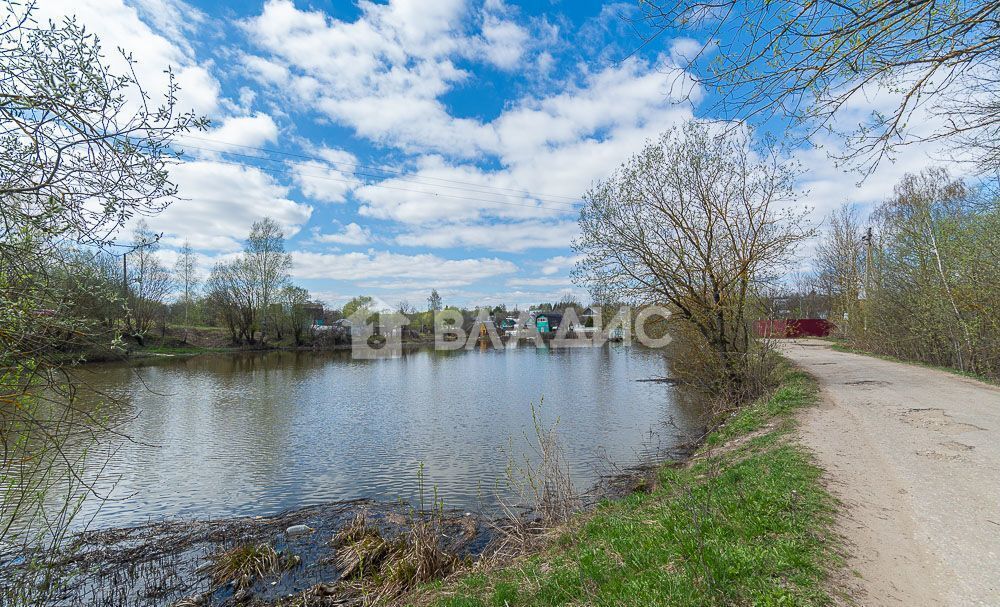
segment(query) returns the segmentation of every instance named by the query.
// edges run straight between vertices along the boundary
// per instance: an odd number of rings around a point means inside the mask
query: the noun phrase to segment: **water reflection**
[[[576,480],[583,488],[593,483],[603,453],[618,465],[634,462],[650,450],[686,439],[697,422],[697,407],[684,404],[668,385],[635,380],[670,375],[662,352],[613,346],[581,349],[449,352],[415,351],[395,360],[352,360],[349,352],[275,352],[260,354],[206,355],[188,359],[164,359],[132,365],[104,365],[88,367],[84,378],[90,389],[123,398],[130,406],[112,420],[128,438],[108,436],[91,459],[91,478],[102,465],[99,488],[113,497],[101,507],[91,499],[79,519],[99,527],[128,525],[166,517],[207,517],[270,513],[329,501],[365,497],[383,500],[416,499],[418,466],[424,461],[426,487],[434,487],[446,506],[471,509],[492,506],[496,482],[503,478],[506,461],[499,450],[513,436],[516,449],[525,449],[522,436],[531,429],[530,405],[543,399],[542,416],[548,424],[559,418],[558,431]]]

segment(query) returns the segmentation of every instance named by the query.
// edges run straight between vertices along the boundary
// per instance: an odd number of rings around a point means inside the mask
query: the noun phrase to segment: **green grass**
[[[623,500],[606,502],[580,520],[542,553],[493,572],[475,574],[432,591],[430,604],[442,607],[472,607],[532,605],[660,605],[683,606],[732,605],[825,605],[831,602],[824,581],[838,561],[830,528],[835,503],[819,483],[820,471],[801,447],[785,439],[793,425],[792,412],[816,401],[816,385],[807,375],[788,368],[777,392],[737,412],[709,440],[688,466],[664,466],[659,473],[660,485],[652,494],[635,494]],[[758,435],[723,449],[713,448],[756,431]]]
[[[933,369],[995,385],[1000,385],[1000,380],[974,373],[960,370],[953,367],[942,365],[938,365],[921,361],[905,359],[890,355],[873,352],[852,346],[842,339],[834,339],[830,338],[825,341],[831,342],[831,349],[840,352],[859,354],[876,358],[883,360],[924,367]]]

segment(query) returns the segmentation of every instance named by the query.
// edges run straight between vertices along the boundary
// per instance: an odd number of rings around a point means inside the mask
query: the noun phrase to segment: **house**
[[[831,334],[837,326],[825,319],[817,318],[809,319],[767,319],[754,321],[754,330],[758,337],[783,338],[810,337],[825,337]]]
[[[324,319],[325,315],[324,304],[317,302],[308,302],[310,303],[301,304],[301,308],[310,325],[316,327],[322,326],[325,324]]]
[[[539,312],[534,317],[536,329],[543,334],[557,331],[562,320],[562,314],[551,312]]]

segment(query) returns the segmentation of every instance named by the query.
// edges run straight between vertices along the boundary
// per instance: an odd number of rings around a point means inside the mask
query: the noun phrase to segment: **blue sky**
[[[163,260],[170,264],[184,239],[198,250],[204,268],[237,251],[252,222],[266,215],[283,224],[294,259],[293,279],[333,306],[361,293],[376,296],[391,305],[402,299],[422,308],[432,287],[451,304],[523,304],[557,299],[570,292],[585,300],[586,292],[568,279],[580,197],[590,184],[602,178],[657,133],[693,116],[708,116],[711,98],[681,66],[700,41],[665,36],[644,47],[628,18],[635,15],[635,5],[586,1],[508,2],[497,0],[289,1],[225,3],[172,0],[46,0],[40,8],[42,18],[73,14],[101,38],[110,62],[121,65],[113,50],[120,45],[134,54],[140,78],[154,96],[165,87],[164,67],[171,65],[181,86],[180,103],[212,118],[212,130],[183,139],[184,161],[171,170],[183,200],[148,222],[164,235]],[[867,204],[886,195],[900,173],[928,164],[926,150],[913,148],[863,184],[834,168],[824,149],[804,148],[791,152],[807,171],[801,185],[817,219],[844,200]],[[848,110],[862,113],[887,101],[876,94]]]

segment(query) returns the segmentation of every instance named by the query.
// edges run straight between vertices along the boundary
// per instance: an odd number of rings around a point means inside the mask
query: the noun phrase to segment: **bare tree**
[[[580,221],[581,235],[574,248],[585,257],[575,270],[575,278],[591,287],[596,302],[612,298],[629,303],[669,303],[681,318],[692,325],[716,354],[732,382],[740,383],[745,356],[751,348],[748,311],[758,287],[775,277],[797,247],[812,231],[804,225],[805,210],[796,209],[795,169],[779,159],[773,147],[755,150],[746,135],[735,131],[721,136],[712,126],[693,121],[666,132],[588,193]]]
[[[236,260],[216,264],[206,284],[210,304],[218,316],[228,325],[235,343],[257,344],[258,338],[263,342],[266,338],[266,325],[269,315],[273,329],[280,329],[281,310],[272,310],[272,304],[279,304],[278,296],[282,289],[289,286],[289,270],[291,266],[291,256],[285,252],[283,233],[278,224],[271,219],[266,218],[253,224],[242,255]]]
[[[960,259],[951,258],[951,252],[960,253],[943,242],[947,237],[948,224],[954,224],[965,212],[970,192],[962,181],[952,179],[945,169],[932,168],[915,175],[907,174],[896,187],[893,196],[878,210],[887,228],[893,232],[895,238],[906,239],[923,262],[922,267],[931,271],[939,288],[937,300],[943,303],[948,311],[950,324],[961,332],[953,340],[956,366],[961,370],[967,370],[974,348],[970,323],[961,309],[955,283],[971,277],[962,276]]]
[[[243,259],[238,259],[230,262],[220,262],[215,265],[206,283],[206,288],[209,307],[214,313],[229,329],[233,343],[254,343],[254,331],[257,309],[254,304],[252,277]]]
[[[158,314],[162,313],[165,299],[173,288],[172,277],[156,256],[159,247],[158,236],[150,231],[144,221],[140,221],[133,233],[133,247],[127,257],[129,264],[126,279],[128,312],[126,316],[128,331],[141,342]]]
[[[777,115],[790,118],[810,134],[826,128],[837,128],[836,113],[863,94],[878,90],[895,94],[893,108],[873,110],[857,129],[850,131],[850,159],[871,168],[891,149],[919,139],[944,139],[978,147],[980,166],[989,170],[1000,168],[1000,148],[997,144],[1000,127],[1000,80],[995,69],[1000,56],[1000,1],[876,0],[857,2],[787,0],[780,1],[688,0],[678,2],[640,0],[646,22],[659,34],[665,32],[694,34],[706,40],[705,48],[688,59],[695,65],[708,64],[700,75],[707,87],[721,91],[719,107],[727,115],[764,120]],[[941,123],[933,132],[920,134],[913,130],[914,112],[925,109],[938,115]]]
[[[245,262],[253,274],[254,294],[254,303],[258,310],[262,324],[261,331],[261,340],[266,339],[266,326],[269,308],[279,290],[287,284],[289,272],[292,264],[291,255],[284,251],[284,232],[272,218],[265,218],[253,224],[244,251]]]
[[[306,289],[292,285],[287,285],[281,289],[279,296],[284,312],[283,319],[289,328],[296,346],[302,345],[305,332],[313,320],[307,312],[307,308],[310,304],[310,294]]]
[[[902,177],[892,196],[877,206],[868,218],[869,226],[866,230],[853,208],[845,206],[833,214],[816,254],[823,286],[831,292],[838,325],[848,328],[845,332],[853,345],[866,350],[938,365],[945,365],[995,378],[1000,376],[1000,306],[996,285],[1000,283],[1000,200],[994,192],[953,179],[944,169],[934,168]],[[846,311],[846,322],[838,317]]]
[[[186,327],[189,322],[189,310],[192,299],[200,283],[197,266],[197,257],[189,242],[185,241],[178,252],[179,256],[175,265],[175,270],[176,280],[182,291],[182,301],[184,308],[184,323]]]
[[[845,205],[829,216],[828,225],[817,247],[816,260],[819,281],[831,300],[833,313],[842,332],[848,332],[850,324],[859,321],[861,313],[860,302],[863,292],[866,263],[865,243],[866,233],[859,216],[857,208],[851,205]]]

